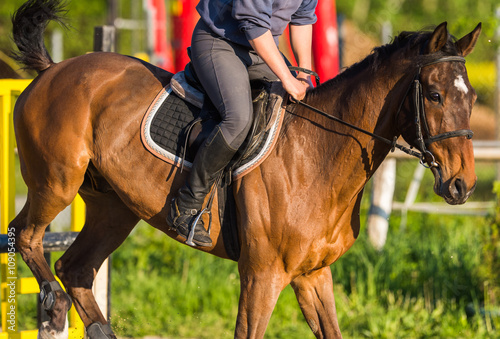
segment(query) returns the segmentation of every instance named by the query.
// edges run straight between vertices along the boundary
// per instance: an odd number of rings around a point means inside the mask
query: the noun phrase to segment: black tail
[[[44,43],[43,35],[48,23],[53,20],[57,21],[64,25],[61,14],[66,12],[64,8],[64,4],[59,0],[29,0],[20,7],[12,16],[13,30],[13,39],[19,51],[17,52],[12,52],[12,57],[18,62],[24,66],[23,68],[37,71],[39,73],[48,68],[54,63],[47,50]]]

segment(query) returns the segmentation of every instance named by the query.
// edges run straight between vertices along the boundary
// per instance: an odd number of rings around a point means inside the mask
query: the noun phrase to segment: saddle
[[[173,91],[177,96],[201,109],[201,113],[195,120],[191,122],[188,128],[191,132],[188,136],[186,149],[190,152],[190,156],[194,155],[203,142],[208,136],[216,125],[220,122],[219,114],[211,102],[206,95],[204,90],[199,83],[195,73],[192,68],[192,64],[188,63],[184,71],[176,74],[172,79],[170,85]],[[236,169],[244,160],[249,158],[252,154],[258,148],[265,136],[265,132],[271,121],[273,113],[273,109],[268,109],[271,95],[276,95],[276,91],[272,92],[273,83],[265,80],[253,80],[251,84],[253,103],[253,113],[254,115],[252,127],[245,141],[238,151],[236,157],[230,164],[228,170]]]
[[[174,75],[170,83],[157,96],[149,108],[144,117],[141,129],[141,136],[144,145],[152,154],[169,163],[182,168],[191,168],[196,152],[206,138],[221,120],[219,114],[198,83],[189,63],[184,70]],[[253,102],[253,111],[254,117],[252,127],[245,141],[228,167],[229,178],[237,180],[256,167],[267,158],[277,139],[283,120],[284,113],[282,109],[283,99],[285,92],[279,81],[256,80],[251,82]]]
[[[219,114],[199,83],[190,63],[184,70],[174,75],[171,80],[170,84],[160,91],[144,116],[141,128],[141,138],[144,145],[151,153],[164,161],[183,169],[191,168],[196,152],[214,128],[221,120]],[[246,139],[226,169],[224,179],[219,183],[217,190],[219,205],[219,213],[226,252],[234,260],[239,259],[239,248],[236,221],[236,211],[231,184],[233,180],[239,179],[262,163],[270,153],[276,143],[283,122],[284,112],[282,105],[285,92],[279,81],[256,80],[251,82],[254,117],[252,127]]]

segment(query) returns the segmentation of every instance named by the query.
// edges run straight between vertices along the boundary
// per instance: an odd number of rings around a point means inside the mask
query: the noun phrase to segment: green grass
[[[476,161],[476,174],[478,178],[476,189],[468,201],[494,201],[496,197],[493,191],[493,183],[497,177],[497,167],[495,162],[489,161]],[[396,188],[394,194],[394,200],[402,202],[405,200],[406,194],[414,173],[416,167],[420,165],[414,160],[397,160]],[[430,170],[425,170],[416,201],[419,202],[443,202],[442,198],[438,196],[433,192],[434,178]],[[365,199],[366,204],[370,201]],[[367,194],[369,195],[369,189]]]
[[[119,250],[113,256],[112,291],[122,291],[113,294],[112,304],[113,316],[112,321],[120,335],[136,337],[154,334],[169,333],[176,336],[192,336],[192,330],[187,326],[179,326],[179,324],[193,325],[196,331],[203,327],[209,334],[212,328],[231,328],[237,310],[239,285],[235,263],[218,259],[186,248],[170,240],[163,234],[146,225],[141,225]]]
[[[405,234],[392,226],[387,245],[380,253],[373,249],[363,233],[351,250],[332,266],[339,322],[345,338],[490,338],[500,335],[492,329],[493,324],[500,326],[499,318],[477,317],[467,320],[466,307],[472,308],[479,312],[480,308],[490,309],[499,306],[491,304],[484,305],[485,282],[478,278],[478,269],[481,264],[482,231],[489,226],[484,218],[472,217],[444,218],[438,215],[411,214]],[[112,321],[119,336],[140,337],[147,335],[159,335],[176,338],[232,338],[237,310],[239,285],[236,264],[195,251],[169,240],[159,232],[142,224],[113,256],[112,304],[113,316]],[[303,318],[291,288],[286,288],[281,295],[266,333],[266,338],[314,338]]]
[[[400,215],[395,211],[391,217],[387,245],[379,252],[368,243],[365,226],[353,247],[331,267],[333,275],[338,317],[341,329],[345,338],[500,338],[499,296],[497,291],[500,285],[496,251],[500,252],[499,243],[492,241],[498,232],[494,217],[449,216],[409,212],[406,228],[400,228]],[[214,257],[179,244],[142,222],[112,257],[111,304],[113,329],[118,336],[136,338],[155,335],[171,338],[232,338],[238,309],[239,279],[236,263]],[[267,329],[266,338],[314,338],[302,315],[292,289],[288,286],[281,294]],[[496,179],[495,164],[477,166],[480,181],[472,200],[480,201],[496,199],[491,183]],[[19,297],[20,329],[33,329],[36,325],[36,295]],[[402,201],[417,162],[398,162],[396,201]],[[442,201],[432,193],[433,179],[431,173],[426,173],[416,201]],[[362,207],[362,225],[365,225],[366,213],[369,206],[369,194],[365,194]],[[19,276],[30,276],[27,266],[19,263]],[[468,318],[471,311],[477,315]]]
[[[400,215],[396,212],[391,216],[388,242],[382,251],[377,251],[368,243],[366,233],[362,232],[354,245],[332,268],[339,322],[345,338],[494,338],[500,336],[494,329],[500,326],[499,317],[481,316],[467,317],[467,309],[476,312],[498,310],[498,303],[487,298],[491,286],[498,285],[498,281],[488,281],[481,278],[480,270],[483,256],[482,249],[491,224],[491,218],[409,213],[406,229],[400,229]],[[147,226],[141,225],[113,256],[113,322],[119,336],[140,337],[146,335],[158,335],[174,338],[232,338],[237,311],[239,285],[236,264],[195,251],[174,242]],[[266,338],[314,338],[303,318],[292,289],[288,287],[281,294],[266,332]],[[478,169],[481,180],[474,196],[478,201],[496,199],[491,187],[495,174],[491,164]],[[401,202],[416,165],[415,161],[399,163],[396,198]],[[416,201],[442,201],[432,193],[433,180],[431,173],[426,173]],[[362,218],[366,217],[369,195],[365,195]]]

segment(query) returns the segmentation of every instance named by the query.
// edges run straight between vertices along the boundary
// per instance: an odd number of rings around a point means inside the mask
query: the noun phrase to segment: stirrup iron
[[[196,217],[191,224],[189,233],[187,239],[185,243],[186,244],[190,246],[195,247],[197,246],[193,241],[196,226],[201,218],[204,213],[205,215],[205,213],[209,215],[209,220],[208,229],[207,231],[210,236],[211,225],[212,221],[212,215],[211,210],[208,208],[210,207],[206,207],[198,213]]]

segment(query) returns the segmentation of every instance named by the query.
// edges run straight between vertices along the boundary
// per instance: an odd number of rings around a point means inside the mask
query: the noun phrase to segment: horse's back
[[[48,132],[53,140],[57,135],[63,140],[70,136],[70,131],[74,137],[92,140],[96,134],[100,133],[99,129],[113,127],[119,130],[140,118],[156,95],[170,79],[171,74],[137,59],[113,53],[91,53],[55,64],[40,74],[21,95],[17,101],[14,113],[14,119],[17,135],[26,134],[49,137]],[[99,124],[107,120],[104,127]]]
[[[113,53],[92,53],[54,64],[40,74],[21,95],[17,101],[14,113],[14,123],[20,154],[26,162],[27,170],[42,162],[49,167],[57,163],[66,168],[81,168],[84,172],[91,158],[98,169],[107,159],[111,159],[125,149],[140,149],[141,145],[138,138],[142,116],[156,95],[170,79],[171,74],[137,59]],[[37,171],[33,168],[31,172]]]

